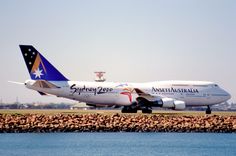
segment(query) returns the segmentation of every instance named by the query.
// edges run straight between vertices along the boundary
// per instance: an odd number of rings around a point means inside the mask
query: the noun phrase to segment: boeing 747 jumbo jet
[[[143,113],[152,113],[152,107],[159,107],[168,108],[176,110],[184,110],[188,106],[207,106],[206,113],[210,115],[211,111],[210,106],[215,104],[219,104],[226,101],[231,98],[230,94],[221,88],[216,84],[212,82],[200,81],[161,81],[142,83],[125,83],[103,82],[95,82],[71,81],[63,75],[41,54],[31,45],[20,45],[21,50],[27,67],[31,78],[24,83],[27,88],[37,91],[42,95],[46,95],[48,94],[75,100],[80,102],[84,102],[88,105],[113,106],[123,106],[122,113],[137,113],[138,110],[142,110]]]

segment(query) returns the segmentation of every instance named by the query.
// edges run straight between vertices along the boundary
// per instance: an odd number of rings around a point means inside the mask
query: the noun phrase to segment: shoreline
[[[172,115],[154,114],[150,115],[138,114],[121,114],[117,113],[105,114],[96,113],[78,114],[65,114],[61,113],[57,114],[11,114],[0,114],[0,133],[27,133],[66,132],[176,132],[185,133],[198,132],[203,133],[207,132],[212,133],[236,133],[236,116],[234,115],[225,116],[219,115],[184,115],[180,116],[176,115]]]

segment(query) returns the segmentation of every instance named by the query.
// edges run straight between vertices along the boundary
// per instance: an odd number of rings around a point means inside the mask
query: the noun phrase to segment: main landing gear
[[[153,113],[152,112],[152,109],[146,108],[147,109],[142,109],[142,113],[149,114]]]
[[[149,114],[153,113],[152,112],[152,109],[148,107],[143,108],[128,106],[124,106],[121,111],[123,113],[137,113],[138,110],[142,110],[142,113]]]
[[[211,109],[209,105],[208,105],[206,110],[206,114],[211,114]]]
[[[137,113],[137,108],[132,108],[132,106],[124,106],[121,111],[123,113]]]
[[[139,108],[141,109],[139,110],[142,110],[142,113],[149,114],[153,113],[152,112],[152,110],[151,106],[144,106]]]

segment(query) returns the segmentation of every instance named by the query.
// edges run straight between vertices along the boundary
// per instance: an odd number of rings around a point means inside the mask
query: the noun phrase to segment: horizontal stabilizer
[[[20,85],[24,85],[24,83],[20,82],[13,81],[9,81],[7,82],[12,83]]]
[[[47,88],[61,88],[47,81],[43,80],[37,80],[33,85],[34,87]]]

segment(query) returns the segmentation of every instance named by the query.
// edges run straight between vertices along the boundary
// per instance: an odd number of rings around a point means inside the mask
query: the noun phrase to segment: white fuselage
[[[217,85],[215,83],[202,81],[161,81],[145,83],[125,83],[103,82],[89,82],[67,81],[48,81],[58,87],[57,88],[39,87],[34,85],[35,81],[33,80],[27,80],[25,84],[27,88],[32,89],[37,91],[62,97],[87,103],[88,104],[111,105],[117,105],[126,106],[130,105],[136,101],[136,99],[139,95],[135,92],[134,88],[137,88],[147,93],[152,97],[150,101],[158,100],[164,98],[171,98],[177,100],[184,101],[187,106],[201,106],[217,104],[227,101],[231,97],[229,93],[228,93]]]

